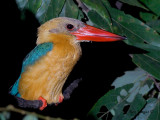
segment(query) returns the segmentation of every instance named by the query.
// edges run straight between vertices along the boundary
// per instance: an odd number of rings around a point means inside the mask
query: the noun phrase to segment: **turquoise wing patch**
[[[51,42],[46,42],[48,43],[44,43],[37,46],[26,56],[23,62],[22,67],[21,73],[23,73],[24,71],[25,73],[25,68],[28,66],[32,65],[38,60],[45,55],[50,51],[53,49],[53,43]],[[19,78],[18,79],[15,83],[11,89],[10,94],[12,95],[16,95],[14,96],[20,97],[20,94],[18,92],[18,87],[19,81],[21,77],[21,74],[20,74]]]
[[[53,43],[51,42],[47,42],[49,43],[44,43],[37,46],[27,55],[23,62],[22,69],[22,73],[28,65],[32,65],[38,60],[45,55],[50,51],[53,49]]]

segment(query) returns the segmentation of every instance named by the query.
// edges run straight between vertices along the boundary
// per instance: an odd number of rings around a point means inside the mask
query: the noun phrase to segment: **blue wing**
[[[53,43],[51,42],[46,42],[48,43],[44,43],[37,46],[26,56],[23,62],[22,67],[21,73],[22,73],[24,72],[26,67],[30,65],[32,65],[43,56],[47,54],[47,53],[53,49]],[[20,80],[21,76],[21,74],[18,79],[15,83],[11,89],[10,94],[12,95],[16,95],[14,96],[20,97],[20,95],[18,91],[19,78]]]

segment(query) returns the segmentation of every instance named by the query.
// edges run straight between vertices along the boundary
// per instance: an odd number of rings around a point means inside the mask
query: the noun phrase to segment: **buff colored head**
[[[78,42],[87,40],[88,41],[106,42],[116,41],[126,39],[126,38],[109,32],[93,27],[86,24],[78,20],[70,18],[64,17],[58,17],[60,18],[55,18],[45,23],[39,27],[38,32],[38,37],[37,44],[40,44],[46,42],[52,42],[56,43],[54,44],[59,43],[67,41],[74,42]]]

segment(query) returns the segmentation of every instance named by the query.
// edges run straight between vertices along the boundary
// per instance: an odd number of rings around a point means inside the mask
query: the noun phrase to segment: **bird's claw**
[[[42,105],[39,109],[42,111],[46,106],[47,108],[47,102],[45,98],[44,100],[44,98],[40,96],[38,100],[41,100],[43,104]]]

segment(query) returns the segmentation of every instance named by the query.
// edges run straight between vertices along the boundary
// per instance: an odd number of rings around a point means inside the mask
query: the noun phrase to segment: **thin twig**
[[[160,83],[157,82],[155,78],[150,75],[148,75],[149,78],[154,81],[154,83],[159,91],[160,91]]]
[[[89,11],[89,8],[86,7],[83,2],[80,1],[82,0],[74,0],[78,3],[78,7],[82,8],[82,11],[86,13],[90,12]]]

